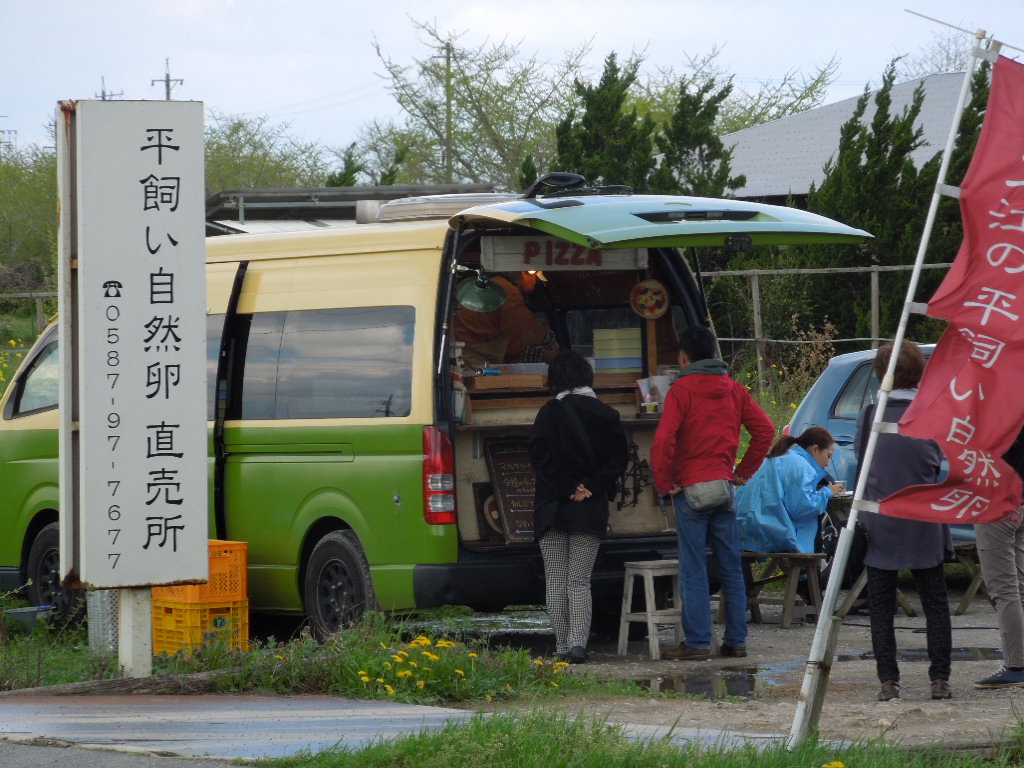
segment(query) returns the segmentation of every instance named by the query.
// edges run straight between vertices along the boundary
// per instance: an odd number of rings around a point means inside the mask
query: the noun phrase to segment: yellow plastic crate
[[[238,601],[247,600],[247,542],[209,540],[209,579],[207,584],[154,587],[152,593],[154,600],[182,602],[188,603]]]
[[[182,650],[189,651],[201,646],[211,634],[224,641],[232,649],[249,650],[249,619],[248,600],[192,603],[159,600],[153,599],[153,652],[155,656],[163,653],[174,654]]]

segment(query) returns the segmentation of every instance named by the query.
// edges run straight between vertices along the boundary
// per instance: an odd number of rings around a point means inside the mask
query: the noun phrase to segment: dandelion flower
[[[536,665],[540,666],[544,664],[544,661],[541,659],[534,659],[533,662]]]
[[[414,674],[411,670],[405,669],[397,672],[397,677],[402,678],[411,676]]]
[[[395,695],[396,691],[394,687],[390,685],[385,685],[385,689],[388,693],[390,695]]]
[[[359,670],[358,673],[360,675],[367,675],[368,673],[367,671],[363,670]]]
[[[426,681],[421,679],[416,681],[417,688],[422,689],[425,687]]]
[[[401,656],[397,654],[391,656],[398,663],[402,663],[406,660]]]
[[[553,681],[551,683],[552,688],[553,687],[559,687],[558,683]]]
[[[478,658],[478,654],[474,652],[472,652],[468,654],[468,658]]]
[[[835,761],[823,764],[822,768],[845,768],[844,762],[838,761]]]
[[[365,683],[366,683],[370,682],[370,678],[366,675],[360,675],[360,680]]]
[[[413,642],[418,645],[428,646],[432,645],[432,641],[424,635],[419,635]]]
[[[418,663],[412,659],[408,659],[408,664],[413,667],[417,667]]]
[[[436,647],[442,647],[446,648],[455,647],[457,643],[447,640],[441,640],[436,643]]]
[[[441,657],[428,651],[422,651],[421,653],[425,656],[432,661],[436,661]]]
[[[489,694],[487,694],[486,696],[485,694],[485,699],[489,702],[493,702],[493,696]]]
[[[454,669],[455,673],[463,677],[465,676],[465,672],[463,670],[459,669]]]

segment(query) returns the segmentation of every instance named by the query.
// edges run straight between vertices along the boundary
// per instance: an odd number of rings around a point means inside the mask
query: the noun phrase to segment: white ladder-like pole
[[[941,196],[959,197],[959,188],[948,186],[945,182],[963,111],[969,96],[971,82],[977,61],[983,58],[994,60],[1001,44],[995,42],[986,50],[979,46],[986,36],[985,30],[974,32],[976,42],[972,50],[971,66],[965,74],[949,134],[943,153],[935,189],[932,196],[894,342],[894,349],[881,385],[872,425],[859,474],[850,515],[840,534],[830,576],[822,602],[821,616],[828,616],[828,620],[818,620],[787,745],[791,749],[797,747],[817,725],[827,686],[828,671],[831,667],[836,637],[842,621],[834,616],[838,595],[852,545],[853,533],[860,511],[877,512],[877,503],[864,500],[863,495],[879,432],[895,432],[895,426],[883,422],[884,413],[892,387],[899,348],[903,341],[910,312],[925,312],[927,304],[913,302]]]

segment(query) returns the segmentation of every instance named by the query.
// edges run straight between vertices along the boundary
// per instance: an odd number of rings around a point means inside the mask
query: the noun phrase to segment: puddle
[[[779,676],[805,665],[804,661],[790,661],[774,664],[727,667],[691,674],[632,679],[631,682],[654,693],[672,692],[703,697],[714,700],[730,697],[749,697],[766,691],[781,684]]]
[[[1004,659],[1000,648],[980,647],[954,647],[951,653],[952,662],[963,661],[989,661]],[[897,650],[897,661],[914,662],[929,662],[927,648],[910,648]],[[874,656],[870,649],[859,653],[838,655],[835,661],[854,661],[873,660]]]

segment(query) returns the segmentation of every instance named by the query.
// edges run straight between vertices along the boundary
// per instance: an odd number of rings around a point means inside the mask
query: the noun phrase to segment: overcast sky
[[[59,99],[98,99],[102,91],[126,99],[163,99],[165,60],[169,60],[173,98],[204,101],[207,110],[289,122],[296,137],[337,147],[349,144],[366,121],[398,115],[379,75],[384,70],[373,49],[374,38],[395,61],[409,62],[430,52],[410,19],[435,22],[439,29],[462,34],[459,43],[469,46],[504,38],[522,44],[522,55],[557,62],[567,49],[592,41],[591,72],[599,74],[603,57],[613,50],[623,58],[633,51],[647,51],[647,68],[670,67],[683,73],[687,59],[722,46],[719,62],[735,76],[737,87],[756,90],[759,82],[796,70],[807,73],[836,56],[841,68],[828,102],[858,95],[867,82],[877,83],[887,62],[898,54],[919,54],[948,29],[904,11],[904,7],[970,30],[984,29],[1003,42],[1024,48],[1024,0],[708,0],[521,0],[500,2],[303,0],[1,0],[0,11],[0,130],[7,141],[49,143],[45,129]]]

